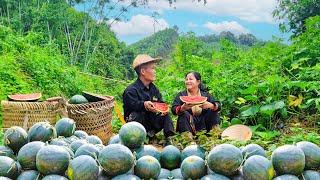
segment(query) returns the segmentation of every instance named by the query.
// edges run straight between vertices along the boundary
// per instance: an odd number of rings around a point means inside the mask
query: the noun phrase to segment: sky
[[[127,6],[130,2],[125,0],[122,2],[117,4],[116,8],[110,11],[106,9],[105,12],[108,16],[110,18],[109,23],[113,22],[111,25],[111,30],[114,31],[119,39],[127,44],[131,44],[151,35],[156,32],[164,29],[173,27],[175,24],[179,29],[179,33],[184,33],[192,31],[197,35],[203,35],[218,34],[223,31],[229,31],[237,35],[244,33],[250,33],[254,35],[259,39],[264,40],[271,40],[275,37],[282,38],[287,40],[290,34],[284,34],[279,31],[278,22],[272,16],[272,12],[276,5],[276,0],[207,0],[206,5],[202,2],[197,2],[197,0],[177,0],[171,6],[167,0],[149,0],[148,5],[131,8],[120,17],[121,21],[113,21],[114,17],[119,16],[119,8],[122,6]],[[84,7],[78,7],[80,11]],[[156,12],[157,16],[153,16]]]

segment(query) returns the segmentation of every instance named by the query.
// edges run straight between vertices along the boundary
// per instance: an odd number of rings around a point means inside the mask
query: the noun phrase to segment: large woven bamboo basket
[[[102,140],[105,145],[108,141],[112,135],[112,113],[114,105],[114,97],[110,96],[103,96],[85,92],[83,94],[89,101],[89,103],[79,104],[70,104],[67,102],[68,117],[74,120],[76,123],[77,130],[82,130],[86,132],[90,135],[96,135]]]
[[[5,101],[1,101],[1,103],[3,114],[3,127],[4,129],[9,128],[12,126],[19,126],[25,128],[23,129],[28,129],[33,125],[38,122],[48,121],[50,124],[54,125],[56,121],[59,117],[61,110],[61,105],[58,101],[54,102],[46,102],[48,101],[40,102],[23,102],[11,101],[7,101],[3,100]]]

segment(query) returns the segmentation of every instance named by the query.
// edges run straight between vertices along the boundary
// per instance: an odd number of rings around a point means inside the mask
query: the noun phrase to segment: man
[[[157,58],[153,58],[149,55],[141,54],[136,57],[133,62],[133,67],[137,74],[138,78],[134,83],[128,86],[125,90],[123,94],[123,102],[124,114],[126,122],[135,121],[141,123],[145,128],[147,132],[149,139],[153,138],[155,134],[163,129],[165,137],[173,136],[174,130],[172,121],[167,113],[163,114],[158,114],[152,102],[163,102],[162,96],[157,88],[153,83],[156,78],[155,71],[156,63],[161,59]]]

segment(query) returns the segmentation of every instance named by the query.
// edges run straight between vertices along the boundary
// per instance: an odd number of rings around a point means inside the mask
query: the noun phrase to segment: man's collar
[[[139,86],[142,90],[146,89],[150,89],[153,85],[152,81],[149,85],[149,88],[145,86],[141,80],[140,79],[139,77],[137,80],[137,82]]]

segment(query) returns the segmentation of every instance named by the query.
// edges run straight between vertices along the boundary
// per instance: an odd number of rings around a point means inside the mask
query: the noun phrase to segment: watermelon
[[[60,136],[69,137],[73,135],[75,131],[76,125],[73,119],[67,118],[63,118],[61,119],[57,122],[55,126],[57,134],[57,136]]]
[[[99,153],[105,146],[102,144],[95,144],[95,146],[99,149]]]
[[[0,156],[5,156],[9,157],[13,159],[15,158],[14,153],[10,148],[6,146],[0,145]]]
[[[312,170],[307,170],[305,171],[304,171],[302,175],[304,179],[305,180],[320,180],[320,173],[316,171]]]
[[[48,175],[42,178],[42,180],[69,180],[65,177],[60,175],[52,174],[50,175]]]
[[[8,146],[10,148],[16,153],[20,150],[20,148],[28,142],[28,135],[26,131],[22,128],[17,126],[14,126],[10,128],[4,133],[4,145]]]
[[[130,122],[125,124],[120,128],[119,132],[119,136],[122,143],[124,145],[131,149],[135,149],[141,147],[141,146],[144,142],[146,138],[146,130],[144,127],[144,126],[137,122]]]
[[[112,136],[109,141],[108,144],[115,144],[120,143],[120,139],[119,134]]]
[[[201,178],[201,180],[231,180],[227,177],[219,174],[209,174],[211,175],[207,175]]]
[[[13,180],[7,177],[1,176],[0,176],[0,180]]]
[[[99,174],[99,167],[96,161],[91,156],[85,155],[81,155],[70,161],[69,166],[67,171],[68,177],[71,180],[79,180],[77,179],[86,180],[97,179]]]
[[[185,103],[187,104],[191,104],[195,105],[202,104],[207,101],[207,97],[199,96],[180,96],[180,100]]]
[[[154,107],[157,111],[158,112],[162,113],[166,113],[169,112],[169,107],[166,103],[154,102],[153,103]]]
[[[75,153],[75,157],[77,157],[83,155],[88,155],[94,158],[95,160],[98,156],[100,151],[99,148],[92,144],[85,144],[83,145],[77,149],[77,151]]]
[[[35,180],[40,179],[40,173],[38,171],[32,170],[28,170],[23,172],[18,176],[17,180]]]
[[[77,140],[79,140],[79,138],[73,135],[72,136],[64,138],[63,139],[64,141],[70,145],[71,143]]]
[[[5,156],[0,156],[0,176],[2,176],[7,177],[12,179],[16,179],[20,173],[18,165],[14,160],[9,157]]]
[[[190,145],[186,147],[182,150],[181,155],[181,159],[182,161],[186,158],[190,156],[195,155],[203,159],[205,159],[205,150],[201,147],[197,145]]]
[[[70,104],[81,104],[88,103],[88,101],[84,96],[80,95],[74,95],[74,97],[73,95],[69,101]]]
[[[181,170],[182,169],[178,168],[171,171],[171,178],[174,179],[183,179],[182,172],[181,174]]]
[[[305,155],[305,169],[315,169],[320,168],[320,147],[313,143],[305,141],[301,141],[296,144],[297,147],[301,149],[304,153]]]
[[[42,147],[38,152],[36,158],[36,166],[39,172],[40,172],[45,175],[52,174],[64,174],[68,166],[70,160],[70,156],[68,152],[64,147],[53,145],[49,145]]]
[[[236,173],[241,164],[243,159],[242,156],[242,152],[236,147],[230,144],[222,144],[214,147],[210,152],[208,156],[207,162],[210,169],[215,172],[227,176],[232,175]]]
[[[40,141],[44,142],[49,141],[57,137],[56,131],[54,127],[52,126],[47,122],[38,122],[31,127],[28,132],[28,140],[29,142],[36,141]]]
[[[55,138],[51,140],[49,144],[51,145],[64,146],[68,147],[69,145],[65,140],[65,138],[63,137],[57,137],[59,138]]]
[[[265,150],[260,146],[256,144],[249,144],[247,145],[241,149],[242,151],[243,156],[246,160],[247,159],[251,156],[255,155],[259,155],[265,157],[267,157]]]
[[[277,175],[288,174],[296,175],[300,175],[303,171],[305,167],[305,156],[303,151],[299,148],[293,145],[285,145],[279,147],[273,151],[271,158],[273,166],[277,173]]]
[[[136,151],[136,158],[137,160],[142,157],[148,155],[152,156],[158,160],[160,163],[161,154],[154,146],[150,145],[146,145],[142,146],[138,149]]]
[[[62,146],[60,147],[63,147],[66,151],[67,149],[67,151],[69,154],[71,159],[73,159],[75,155],[73,151],[72,151],[70,147]]]
[[[41,148],[45,146],[45,143],[44,143],[40,141],[33,141],[23,146],[20,150],[17,157],[18,162],[19,162],[23,169],[29,170],[27,169],[34,170],[36,169],[36,156],[38,152]]]
[[[151,156],[147,155],[140,158],[138,160],[134,168],[134,174],[141,178],[142,179],[157,179],[159,175],[161,170],[161,166],[157,159]]]
[[[293,175],[287,174],[286,175],[282,175],[275,178],[272,180],[299,180],[299,178]]]
[[[231,179],[232,180],[245,180],[242,170],[243,169],[239,169],[236,174],[230,177]]]
[[[204,176],[205,176],[207,171],[205,163],[205,161],[201,158],[197,156],[193,155],[184,159],[181,164],[181,170],[182,176],[186,179],[190,178],[193,179],[199,179]]]
[[[138,176],[130,174],[121,174],[123,175],[119,175],[111,179],[114,180],[140,180],[140,178]]]
[[[134,163],[134,158],[132,152],[127,147],[120,144],[112,144],[107,146],[99,153],[98,160],[100,164],[108,176],[116,176],[127,172],[133,167]]]
[[[171,177],[171,172],[167,169],[161,168],[160,175],[159,173],[158,179],[169,179],[167,178]]]
[[[266,158],[262,156],[258,155],[252,155],[254,156],[250,156],[245,162],[242,168],[243,174],[246,180],[253,180],[257,179],[262,180],[271,180],[274,176],[274,170],[271,162]]]
[[[87,137],[87,141],[92,144],[103,144],[101,140],[98,136],[92,135],[91,135]]]
[[[87,140],[83,139],[80,139],[76,140],[70,144],[70,146],[73,152],[76,152],[78,148],[82,146],[83,145],[88,143]]]
[[[179,149],[172,145],[169,145],[164,148],[161,154],[161,163],[162,167],[171,170],[177,168],[180,166],[181,154]]]
[[[80,139],[85,139],[89,136],[88,135],[85,131],[80,130],[76,130],[74,133],[74,135]]]

